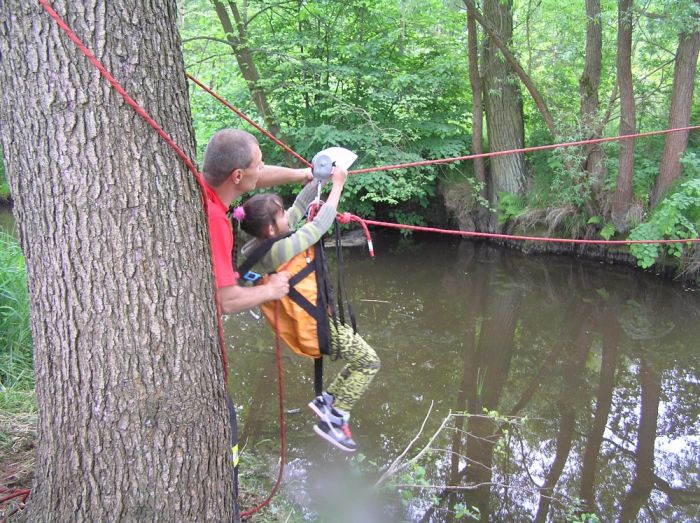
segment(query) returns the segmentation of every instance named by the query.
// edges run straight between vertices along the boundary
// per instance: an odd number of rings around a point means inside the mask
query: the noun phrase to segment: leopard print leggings
[[[367,389],[370,383],[380,368],[380,361],[374,349],[359,335],[353,332],[352,327],[338,322],[337,329],[332,319],[330,322],[332,359],[338,358],[346,361],[346,364],[326,391],[336,397],[333,405],[349,413],[357,401]]]

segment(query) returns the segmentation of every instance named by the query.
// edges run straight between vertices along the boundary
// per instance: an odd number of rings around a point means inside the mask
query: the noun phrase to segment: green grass
[[[9,200],[10,198],[10,192],[9,187],[6,181],[0,179],[0,200]]]
[[[278,472],[277,464],[271,467],[269,461],[263,457],[265,453],[260,454],[259,449],[243,448],[241,452],[239,466],[239,504],[242,513],[259,505],[270,493]],[[259,523],[270,523],[282,521],[290,523],[296,523],[306,521],[302,508],[287,500],[283,494],[279,492],[272,499],[270,504],[254,515],[254,520]],[[271,444],[267,441],[260,444],[262,445]]]
[[[32,412],[34,408],[34,385],[31,335],[29,325],[29,313],[26,272],[23,255],[17,240],[9,234],[0,231],[0,410],[7,412]]]

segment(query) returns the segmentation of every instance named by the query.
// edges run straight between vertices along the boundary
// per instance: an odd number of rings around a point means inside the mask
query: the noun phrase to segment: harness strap
[[[316,396],[320,396],[323,392],[323,358],[319,357],[314,360],[314,388]]]
[[[269,251],[276,242],[289,236],[293,233],[291,232],[287,233],[287,234],[267,239],[260,242],[247,257],[243,264],[239,268],[239,273],[242,277],[249,272],[252,267],[260,261]]]

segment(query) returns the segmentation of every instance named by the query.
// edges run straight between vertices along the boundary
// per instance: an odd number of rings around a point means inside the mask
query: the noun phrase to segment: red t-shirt
[[[221,201],[219,197],[211,187],[206,186],[206,195],[208,199],[208,221],[215,277],[217,290],[219,288],[236,285],[239,277],[238,273],[234,271],[232,264],[232,259],[231,255],[234,241],[230,223],[226,214],[227,209]]]

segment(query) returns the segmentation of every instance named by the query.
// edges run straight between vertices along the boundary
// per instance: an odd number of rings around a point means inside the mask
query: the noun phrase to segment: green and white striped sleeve
[[[290,229],[294,229],[299,222],[306,213],[308,205],[313,201],[317,194],[317,183],[311,182],[304,187],[297,196],[293,205],[286,212]]]
[[[290,259],[319,241],[324,233],[330,228],[334,221],[336,216],[336,208],[328,204],[324,204],[317,215],[312,222],[307,223],[288,237],[275,243],[268,254],[263,259],[262,264],[266,267],[272,266],[276,268]]]

